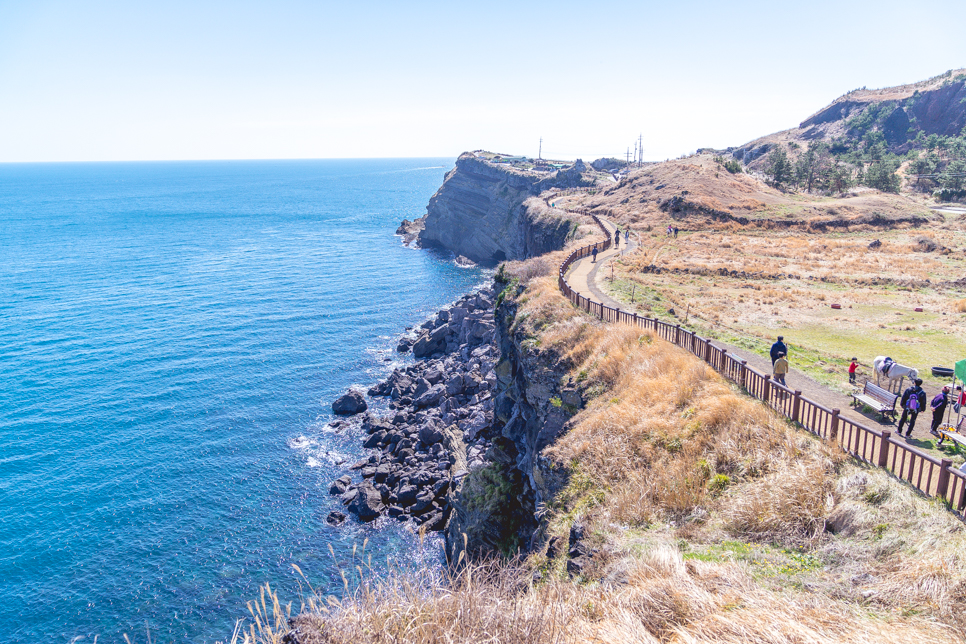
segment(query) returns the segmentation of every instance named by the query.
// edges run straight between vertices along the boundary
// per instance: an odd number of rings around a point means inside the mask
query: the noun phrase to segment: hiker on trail
[[[629,227],[625,229],[624,234],[625,245],[628,244],[629,236]]]
[[[679,229],[676,227],[674,227],[673,232],[674,239],[675,238],[679,237],[678,236]]]
[[[615,230],[615,234],[614,241],[615,248],[619,248],[620,238],[620,232],[619,228]]]
[[[849,379],[849,384],[856,384],[857,358],[853,357],[850,364],[848,369]]]
[[[774,380],[786,386],[785,377],[789,369],[788,361],[785,356],[785,353],[781,352],[778,356],[773,365],[773,370]]]
[[[667,236],[670,237],[673,233],[673,229],[671,225],[669,224],[667,228]]]
[[[596,261],[598,253],[598,249],[596,244],[595,244],[592,250],[593,259],[593,263],[596,263]]]
[[[943,387],[942,391],[933,398],[930,404],[933,413],[933,417],[930,434],[938,435],[938,428],[942,423],[944,413],[948,404],[948,395],[950,391],[949,385]]]
[[[788,351],[787,347],[783,341],[783,336],[778,336],[776,342],[772,346],[770,352],[770,357],[773,365],[774,365],[780,354],[787,355]]]
[[[909,427],[905,437],[910,437],[913,430],[919,412],[923,410],[926,406],[926,393],[921,389],[922,380],[918,378],[914,380],[914,385],[906,389],[901,398],[901,404],[903,411],[898,427],[898,434],[902,435],[902,429],[908,417],[909,421]]]

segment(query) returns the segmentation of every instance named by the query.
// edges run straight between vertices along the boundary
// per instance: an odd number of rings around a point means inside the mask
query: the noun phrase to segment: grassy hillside
[[[922,498],[883,473],[851,462],[835,449],[787,423],[734,388],[692,355],[631,327],[602,324],[576,311],[559,293],[553,276],[540,269],[562,258],[509,268],[528,285],[518,297],[517,332],[531,337],[531,345],[560,356],[565,378],[579,383],[587,401],[584,410],[573,409],[568,431],[541,455],[567,482],[543,510],[544,527],[528,560],[469,565],[447,578],[375,578],[347,567],[347,576],[363,580],[357,589],[337,601],[307,594],[305,609],[295,621],[301,643],[368,642],[852,642],[962,642],[966,573],[961,557],[966,541],[966,529],[938,503]],[[278,642],[287,630],[286,610],[269,595],[253,609],[261,617],[239,641]]]
[[[775,185],[830,194],[841,193],[854,186],[866,186],[894,194],[904,189],[933,195],[945,201],[966,199],[966,70],[951,70],[936,77],[918,83],[877,90],[858,89],[841,97],[794,128],[762,137],[727,152],[751,170],[765,172]]]
[[[849,357],[858,357],[868,376],[873,357],[885,354],[919,369],[933,387],[940,383],[930,376],[930,366],[949,366],[966,356],[966,212],[932,210],[929,198],[913,191],[894,194],[858,187],[843,196],[827,196],[776,189],[761,175],[728,172],[715,154],[700,154],[635,170],[621,181],[593,195],[577,194],[558,199],[558,206],[586,209],[605,215],[624,228],[630,227],[641,246],[616,264],[613,280],[601,277],[599,285],[626,309],[684,322],[709,335],[760,350],[782,333],[794,344],[793,366],[804,369],[817,380],[845,392],[848,388],[845,370]],[[677,237],[667,237],[667,225],[680,229]]]

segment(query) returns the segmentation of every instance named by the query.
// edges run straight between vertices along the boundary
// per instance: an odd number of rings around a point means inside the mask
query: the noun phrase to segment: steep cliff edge
[[[464,153],[457,161],[455,168],[447,174],[442,185],[429,202],[426,216],[419,221],[424,227],[417,237],[422,247],[440,247],[484,264],[494,264],[502,261],[523,259],[561,248],[576,227],[576,222],[566,215],[549,208],[535,196],[551,188],[571,188],[593,185],[595,179],[587,167],[579,160],[570,167],[551,173],[524,171],[505,165],[493,163],[473,153]]]
[[[566,378],[568,363],[554,351],[537,349],[530,334],[521,330],[517,316],[518,299],[525,287],[498,274],[496,284],[504,289],[495,309],[496,335],[500,358],[494,369],[497,379],[491,424],[483,430],[492,447],[484,454],[466,454],[469,474],[449,495],[454,511],[447,529],[447,554],[450,561],[471,560],[499,553],[506,555],[529,552],[544,544],[546,526],[540,521],[540,512],[566,483],[566,474],[540,458],[540,452],[562,434],[570,419],[582,406],[582,395]]]

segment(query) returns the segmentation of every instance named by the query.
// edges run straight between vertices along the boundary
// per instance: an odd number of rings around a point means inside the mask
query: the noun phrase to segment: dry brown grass
[[[966,568],[959,553],[966,551],[964,527],[936,502],[923,499],[887,475],[851,464],[837,448],[792,427],[724,381],[701,361],[662,341],[630,327],[602,324],[576,311],[556,291],[555,274],[515,265],[514,275],[529,278],[529,286],[518,298],[516,328],[561,358],[589,401],[572,419],[569,431],[542,455],[570,473],[570,483],[547,507],[548,532],[565,538],[574,520],[581,522],[596,553],[579,580],[561,574],[566,552],[553,562],[536,553],[528,561],[472,563],[446,577],[432,574],[372,576],[338,600],[311,593],[295,623],[301,644],[586,642],[783,643],[960,642],[966,603]],[[287,609],[270,592],[253,607],[253,621],[236,641],[278,644],[287,630]],[[735,543],[787,562],[791,551],[818,563],[788,569],[714,554],[722,543]],[[686,553],[708,553],[704,560]],[[534,566],[543,571],[535,582]]]
[[[592,478],[600,488],[610,490],[605,510],[617,521],[634,524],[685,516],[716,502],[707,482],[719,474],[736,483],[780,472],[785,480],[801,480],[789,465],[794,461],[808,464],[806,474],[820,490],[837,463],[819,445],[804,441],[766,408],[737,392],[708,366],[691,355],[629,325],[601,325],[578,313],[556,293],[555,284],[546,279],[533,282],[522,302],[517,319],[531,326],[530,333],[540,335],[542,347],[556,351],[571,367],[571,373],[592,399],[587,409],[574,419],[572,430],[547,451],[547,456],[562,464],[579,462],[581,471]],[[789,510],[788,516],[776,518],[772,531],[748,524],[737,512],[733,522],[735,534],[758,533],[761,538],[772,537],[780,522],[782,530],[796,532],[796,538],[807,539],[821,529],[825,503],[805,502],[792,486],[769,485],[775,495],[788,494],[787,503],[776,503],[776,508]]]
[[[530,568],[517,564],[472,563],[453,576],[413,575],[371,578],[342,599],[313,595],[293,624],[301,644],[387,644],[522,643],[547,644],[592,642],[614,644],[653,642],[719,644],[727,642],[787,643],[812,642],[816,644],[920,641],[929,644],[962,640],[952,629],[927,618],[881,614],[837,601],[821,593],[790,595],[766,590],[739,565],[684,561],[678,549],[665,543],[611,565],[608,579],[599,584],[583,585],[557,578],[534,583]],[[232,641],[250,644],[281,644],[288,629],[286,609],[271,592],[265,592],[252,609],[253,623]]]

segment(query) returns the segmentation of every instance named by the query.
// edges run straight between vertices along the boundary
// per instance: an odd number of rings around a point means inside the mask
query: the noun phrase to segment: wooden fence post
[[[711,362],[712,350],[712,346],[710,342],[710,338],[705,340],[704,357],[703,355],[705,361],[710,364]]]
[[[937,482],[937,486],[936,497],[944,500],[948,502],[949,472],[948,469],[952,464],[952,460],[943,458],[945,459],[941,459],[939,476]]]
[[[742,389],[746,388],[747,372],[747,361],[743,360],[740,362],[739,379],[739,384]]]
[[[793,404],[792,415],[791,419],[795,422],[799,422],[800,410],[800,404],[802,391],[796,389],[793,394]]]
[[[674,343],[679,346],[680,346],[680,340],[679,342],[680,332],[680,324],[676,324],[675,330]]]
[[[767,403],[769,399],[770,389],[771,376],[766,374],[763,378],[762,400]]]
[[[839,419],[840,409],[832,409],[832,414],[830,432],[830,439],[834,441],[837,439],[838,429],[839,423]]]
[[[891,443],[890,439],[891,437],[891,432],[887,430],[883,430],[881,434],[881,440],[877,466],[884,468],[888,467],[887,466]]]
[[[726,367],[727,363],[727,349],[722,348],[720,354],[720,365],[718,366],[719,370],[724,371]],[[729,374],[725,374],[727,378]]]

